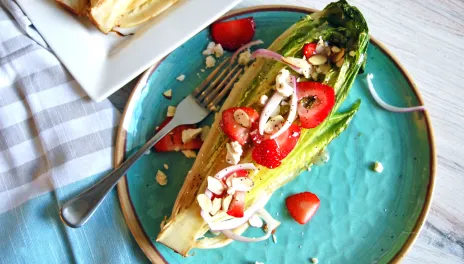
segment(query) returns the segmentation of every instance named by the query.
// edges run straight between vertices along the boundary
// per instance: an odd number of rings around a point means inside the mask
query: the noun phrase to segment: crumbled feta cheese
[[[292,95],[294,90],[292,86],[292,82],[291,80],[290,73],[287,69],[283,68],[284,69],[281,69],[276,78],[276,90],[283,96],[287,97]]]
[[[167,171],[169,169],[169,165],[168,164],[164,164],[163,166]]]
[[[264,106],[268,100],[268,96],[266,95],[262,95],[260,98],[260,104]]]
[[[209,56],[207,57],[206,58],[205,62],[206,64],[206,68],[210,68],[215,66],[216,62],[216,59],[214,57],[210,56]]]
[[[155,179],[156,177],[156,180],[159,185],[163,186],[167,185],[167,177],[165,173],[159,170],[158,170]]]
[[[235,122],[236,122],[243,127],[248,128],[251,126],[251,122],[250,118],[246,112],[240,109],[239,109],[235,111],[233,115],[234,117]]]
[[[243,65],[248,65],[252,59],[252,55],[249,49],[246,50],[239,54],[238,60],[238,64]]]
[[[204,126],[203,128],[202,126],[202,131],[200,136],[202,141],[205,141],[210,131],[210,127],[208,126]]]
[[[196,152],[195,152],[191,150],[183,150],[182,153],[186,156],[184,157],[191,158],[195,158],[196,156]]]
[[[255,215],[252,216],[248,221],[249,225],[254,227],[261,228],[263,226],[263,222],[261,218],[255,214]]]
[[[216,44],[213,50],[214,50],[214,51],[216,58],[218,58],[222,56],[224,52],[223,48],[222,48],[221,44]]]
[[[172,106],[168,106],[167,113],[167,117],[172,117],[174,116],[176,111],[176,107]]]
[[[185,76],[186,75],[182,74],[180,75],[176,78],[176,79],[181,82],[185,80]]]
[[[238,163],[240,160],[240,158],[243,153],[242,147],[237,141],[233,141],[231,142],[226,144],[227,153],[226,157],[226,161],[230,164],[238,164]]]
[[[182,131],[182,142],[185,143],[186,143],[192,140],[197,137],[197,136],[201,134],[202,130],[202,128],[199,128],[195,129],[186,129]]]
[[[336,46],[332,46],[331,49],[332,52],[336,53],[340,52],[340,48]]]
[[[214,49],[216,45],[214,42],[209,42],[207,47],[206,48],[202,53],[202,54],[206,56],[209,55],[213,54],[214,53]]]
[[[311,258],[311,262],[315,264],[319,263],[318,262],[318,258]]]
[[[285,120],[282,115],[277,115],[269,120],[266,124],[265,127],[264,132],[268,134],[272,134],[275,130],[276,131],[282,127],[285,121]]]
[[[379,173],[382,173],[384,168],[381,162],[376,161],[374,164],[373,170]]]
[[[274,235],[272,235],[273,242],[276,243],[277,243],[277,237]]]
[[[164,93],[163,91],[163,96],[164,96],[169,99],[172,98],[172,89],[170,89],[166,91]]]

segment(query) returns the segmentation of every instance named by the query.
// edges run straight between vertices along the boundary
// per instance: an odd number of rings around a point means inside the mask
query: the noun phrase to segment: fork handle
[[[85,224],[90,218],[99,206],[106,196],[117,183],[120,179],[127,171],[142,155],[156,144],[159,140],[170,132],[174,128],[178,125],[175,116],[168,124],[157,133],[136,152],[110,173],[86,190],[71,200],[65,203],[61,208],[60,215],[64,223],[71,227],[76,228]]]

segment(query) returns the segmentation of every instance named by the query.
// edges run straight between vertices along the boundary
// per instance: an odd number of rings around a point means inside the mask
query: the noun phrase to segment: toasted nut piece
[[[336,46],[332,46],[331,51],[332,49],[332,52],[336,53],[340,52],[340,48]]]
[[[243,127],[248,128],[251,126],[251,121],[249,117],[246,112],[240,109],[239,109],[234,112],[234,120]]]
[[[168,99],[170,100],[172,97],[172,89],[170,89],[168,90],[164,92],[163,91],[163,96]]]
[[[169,165],[167,164],[165,164],[163,165],[166,170],[169,169]]]
[[[264,132],[268,134],[272,134],[275,130],[276,131],[282,127],[285,121],[285,120],[282,115],[278,115],[274,117],[273,117],[266,123],[265,127]]]
[[[218,214],[217,213],[221,208],[222,202],[222,198],[215,198],[212,203],[212,208],[210,214],[214,216],[214,215]]]
[[[343,58],[345,54],[345,49],[343,48],[341,48],[340,51],[333,56],[332,59],[333,62],[337,62]]]
[[[244,192],[251,190],[254,184],[252,180],[250,178],[246,177],[241,177],[237,178],[233,178],[232,181],[232,187],[237,191],[246,191]]]
[[[324,55],[317,54],[312,56],[307,60],[313,65],[321,65],[326,63],[327,61],[327,57]]]
[[[343,65],[344,61],[343,57],[342,59],[336,62],[336,65],[337,67],[341,67]]]
[[[210,213],[212,210],[212,203],[209,197],[205,194],[201,194],[197,196],[197,200],[199,205],[201,209],[208,213]]]
[[[163,186],[167,185],[168,179],[167,181],[167,177],[165,173],[159,170],[158,170],[155,178],[159,185]]]
[[[196,156],[196,152],[192,150],[182,150],[182,153],[186,156],[184,157],[191,158],[195,158]]]
[[[227,212],[228,209],[232,199],[232,195],[228,195],[223,199],[222,200],[222,210]]]
[[[174,116],[176,111],[176,107],[172,106],[168,106],[167,113],[167,117],[172,117]]]
[[[224,187],[223,183],[218,179],[214,177],[208,176],[207,180],[208,186],[207,188],[213,193],[218,195],[222,194],[225,188]]]

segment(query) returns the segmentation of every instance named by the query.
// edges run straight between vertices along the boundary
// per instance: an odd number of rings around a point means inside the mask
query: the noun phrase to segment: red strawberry
[[[304,193],[299,193],[291,196],[286,199],[286,205],[288,210],[290,214],[298,223],[303,224],[307,223],[315,213],[319,207],[320,201],[318,197],[314,194],[310,192],[302,192]]]
[[[272,169],[280,166],[282,158],[282,154],[275,140],[267,139],[254,147],[252,151],[252,157],[255,162],[268,168]]]
[[[245,196],[245,192],[241,192],[237,191],[233,196],[232,200],[227,211],[227,214],[231,216],[239,218],[243,217],[244,213]]]
[[[303,53],[306,59],[307,59],[314,55],[316,50],[317,44],[318,43],[308,43],[303,46]]]
[[[202,142],[200,138],[201,137],[197,137],[188,142],[184,144],[182,141],[182,131],[188,129],[195,128],[195,125],[182,125],[175,128],[169,133],[165,136],[157,143],[156,143],[154,147],[156,151],[161,152],[175,151],[186,150],[191,150],[200,149]],[[157,130],[158,131],[168,124],[172,119],[172,117],[167,117],[162,123]]]
[[[328,116],[332,109],[335,103],[335,93],[333,88],[327,85],[321,83],[308,81],[306,82],[298,82],[297,85],[298,107],[298,113],[303,128],[313,128],[319,125]]]
[[[238,141],[242,145],[246,144],[249,137],[250,128],[245,128],[235,121],[234,116],[234,112],[238,110],[243,110],[247,114],[250,119],[252,123],[252,127],[255,125],[253,125],[259,118],[259,114],[253,108],[247,107],[234,107],[226,110],[222,112],[222,117],[220,125],[223,132],[233,141]]]
[[[255,31],[255,20],[251,17],[241,19],[219,22],[212,24],[211,29],[211,33],[213,40],[217,43],[221,44],[224,49],[231,50],[235,50],[251,41],[254,35]]]
[[[297,143],[299,139],[301,132],[301,128],[297,125],[296,124],[292,124],[286,131],[275,139],[280,149],[282,154],[282,158],[284,158],[293,150]]]

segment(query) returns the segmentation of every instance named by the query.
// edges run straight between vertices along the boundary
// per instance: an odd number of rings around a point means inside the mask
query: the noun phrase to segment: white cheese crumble
[[[158,170],[155,178],[156,178],[157,183],[162,186],[168,185],[167,184],[167,177],[165,173],[159,170]]]
[[[182,74],[180,75],[176,78],[176,79],[181,82],[185,80],[185,76],[186,75]]]
[[[240,158],[243,153],[242,147],[237,141],[233,141],[231,142],[226,144],[227,153],[226,157],[226,161],[230,164],[238,164],[238,163],[240,160]]]
[[[260,98],[260,104],[264,106],[267,102],[268,100],[268,96],[266,95],[262,95]]]
[[[195,152],[191,150],[183,150],[182,153],[183,153],[185,157],[190,158],[195,158],[196,156],[196,152]]]
[[[176,107],[174,106],[168,106],[167,113],[167,117],[172,117],[174,116],[176,111]]]
[[[205,60],[206,68],[210,68],[214,67],[216,63],[216,59],[214,57],[210,56],[207,56]]]
[[[255,215],[252,216],[248,221],[248,223],[251,225],[249,226],[260,228],[263,226],[263,222],[261,218],[255,214]]]
[[[373,170],[377,172],[378,173],[382,173],[384,169],[384,168],[381,162],[376,161],[374,164]]]
[[[294,90],[292,86],[292,82],[291,80],[290,73],[287,69],[283,68],[284,69],[281,69],[276,78],[276,90],[283,96],[288,97],[292,95]]]
[[[201,53],[206,56],[209,55],[213,54],[214,53],[214,49],[216,45],[215,42],[209,42],[207,48]]]
[[[311,258],[311,262],[315,264],[319,263],[318,262],[318,258]]]
[[[260,262],[256,261],[255,264],[264,264],[264,262]]]
[[[216,58],[217,58],[221,57],[224,53],[224,51],[221,45],[222,44],[216,44],[213,50],[214,50],[214,51]]]
[[[243,65],[248,65],[252,59],[252,57],[251,53],[249,49],[246,50],[239,54],[238,63],[238,64]]]
[[[186,129],[182,131],[182,142],[185,143],[186,143],[192,140],[197,137],[197,136],[201,134],[202,130],[202,128],[199,128],[195,129]]]
[[[169,165],[168,164],[164,164],[163,166],[167,171],[169,169]]]

